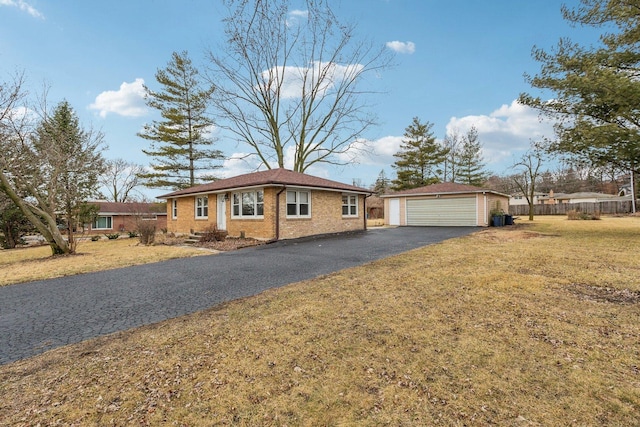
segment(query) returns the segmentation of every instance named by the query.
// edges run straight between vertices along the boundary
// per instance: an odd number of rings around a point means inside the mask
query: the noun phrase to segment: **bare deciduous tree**
[[[221,119],[219,125],[234,134],[239,142],[247,144],[265,167],[284,167],[287,156],[293,156],[293,170],[302,172],[315,163],[345,164],[355,160],[351,155],[356,147],[362,147],[363,133],[376,122],[368,108],[377,74],[389,66],[392,56],[384,48],[357,41],[354,26],[341,23],[331,10],[328,0],[307,0],[305,11],[293,10],[290,0],[265,0],[243,1],[228,0],[229,17],[225,19],[226,26],[227,46],[218,53],[210,52],[211,69],[208,76],[216,87],[213,98]]]
[[[11,199],[49,244],[54,254],[66,254],[75,252],[74,229],[80,207],[85,200],[95,192],[97,185],[97,177],[102,171],[102,160],[98,148],[102,143],[102,134],[84,130],[79,125],[76,115],[66,101],[62,102],[49,114],[43,101],[39,117],[26,104],[27,97],[23,75],[17,75],[10,83],[0,83],[0,189]],[[67,231],[66,239],[59,228],[62,223]]]
[[[543,160],[543,155],[542,150],[534,146],[531,150],[524,154],[519,161],[514,164],[512,168],[520,170],[518,174],[513,175],[513,180],[519,190],[526,198],[529,208],[529,219],[531,222],[534,218],[534,206],[536,185]]]
[[[141,185],[139,175],[145,172],[144,167],[135,163],[127,161],[123,159],[115,159],[111,160],[107,160],[105,171],[100,178],[100,182],[103,186],[107,194],[107,198],[115,202],[126,202],[131,200],[131,193],[137,186]]]

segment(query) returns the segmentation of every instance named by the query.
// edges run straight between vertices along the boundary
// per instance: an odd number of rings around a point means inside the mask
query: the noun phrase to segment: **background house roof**
[[[223,179],[177,191],[160,196],[158,198],[167,198],[184,196],[188,195],[215,192],[240,188],[263,186],[294,186],[318,188],[331,190],[361,193],[372,193],[369,190],[362,188],[289,170],[280,168],[240,175],[232,178]]]
[[[544,197],[539,198],[542,200],[546,200],[553,199],[557,200],[576,199],[602,199],[600,200],[613,199],[618,198],[618,196],[609,194],[592,192],[578,192],[576,193],[560,193],[550,194]]]
[[[112,215],[137,215],[144,214],[167,215],[165,203],[154,203],[132,202],[122,203],[118,202],[94,201],[88,203],[99,206],[99,215],[111,214]]]
[[[477,193],[492,193],[509,197],[509,196],[492,190],[481,188],[475,186],[456,183],[444,182],[446,183],[439,183],[421,187],[401,191],[393,193],[386,194],[380,197],[392,197],[410,195],[448,194]]]

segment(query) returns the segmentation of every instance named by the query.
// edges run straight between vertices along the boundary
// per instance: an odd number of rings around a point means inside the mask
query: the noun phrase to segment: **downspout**
[[[489,221],[490,221],[489,217],[488,206],[488,200],[486,192],[483,192],[484,200],[484,225],[489,225]]]
[[[280,202],[279,198],[282,193],[286,190],[286,186],[283,186],[281,190],[276,194],[276,205],[275,226],[275,241],[279,240],[279,235],[280,229],[279,225],[280,221]]]
[[[367,231],[367,213],[366,204],[366,200],[369,196],[370,198],[372,194],[367,195],[365,194],[363,201],[364,213],[363,218],[364,216],[364,230]]]
[[[635,214],[636,212],[636,195],[635,180],[634,169],[634,165],[632,165],[630,173],[631,194],[632,208],[632,213]]]

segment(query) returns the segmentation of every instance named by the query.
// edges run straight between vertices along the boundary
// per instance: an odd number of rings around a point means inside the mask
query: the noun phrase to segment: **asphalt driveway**
[[[108,271],[0,287],[0,365],[41,353],[53,348],[195,312],[228,301],[257,294],[265,290],[312,278],[445,240],[465,235],[478,229],[470,227],[403,227],[386,229],[378,228],[364,232],[342,235],[291,240],[215,255],[180,259]]]

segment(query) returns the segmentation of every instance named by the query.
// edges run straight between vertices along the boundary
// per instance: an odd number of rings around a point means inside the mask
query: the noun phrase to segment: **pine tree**
[[[14,84],[5,86],[14,90],[8,97],[3,97],[3,88],[0,84],[0,104],[5,108],[0,113],[0,127],[11,124],[9,138],[0,138],[0,189],[20,210],[27,219],[47,241],[54,255],[74,253],[76,242],[74,238],[80,208],[83,202],[97,194],[98,177],[104,170],[104,161],[101,155],[103,137],[101,133],[83,129],[74,111],[66,101],[61,102],[50,115],[46,110],[42,111],[43,119],[37,125],[31,115],[18,111],[22,82],[19,78]],[[62,222],[68,236],[64,237],[59,227]]]
[[[70,253],[75,252],[75,244],[74,233],[78,226],[78,213],[82,204],[97,194],[97,190],[99,183],[99,177],[104,170],[104,160],[101,155],[100,148],[102,141],[102,134],[97,134],[95,139],[90,132],[83,129],[75,112],[67,101],[63,101],[56,107],[51,116],[42,121],[37,130],[37,135],[33,143],[33,147],[41,161],[40,174],[48,183],[47,196],[50,202],[47,206],[52,212],[52,216],[57,214],[64,218],[68,244]]]
[[[445,182],[456,182],[457,174],[457,170],[458,156],[460,152],[461,144],[461,139],[457,130],[454,129],[452,132],[445,136],[443,143],[443,147],[447,152],[442,167],[443,170],[442,175],[442,180]]]
[[[477,186],[482,186],[489,176],[489,173],[484,170],[484,166],[483,157],[481,152],[482,146],[479,140],[477,129],[472,126],[463,139],[457,163],[457,175],[456,182]]]
[[[376,180],[374,185],[373,190],[377,195],[385,194],[386,192],[389,188],[390,181],[387,177],[385,172],[383,168],[379,174]]]
[[[159,111],[162,119],[145,125],[138,136],[151,141],[151,148],[142,151],[153,158],[151,165],[153,172],[138,175],[145,180],[146,187],[178,189],[193,186],[199,182],[213,179],[210,175],[197,176],[197,171],[209,171],[221,166],[214,162],[223,158],[221,151],[209,148],[215,141],[206,135],[213,125],[213,121],[206,114],[214,90],[214,86],[202,87],[197,70],[192,64],[187,52],[179,53],[174,52],[171,60],[165,69],[158,70],[155,76],[158,83],[162,84],[162,91],[155,92],[145,86],[147,105]]]
[[[447,151],[438,144],[431,130],[434,125],[428,122],[422,124],[416,116],[411,125],[406,128],[400,151],[394,155],[397,159],[393,166],[397,171],[397,179],[393,181],[393,189],[400,190],[415,188],[439,182],[437,175],[442,172],[436,168],[444,161]]]

